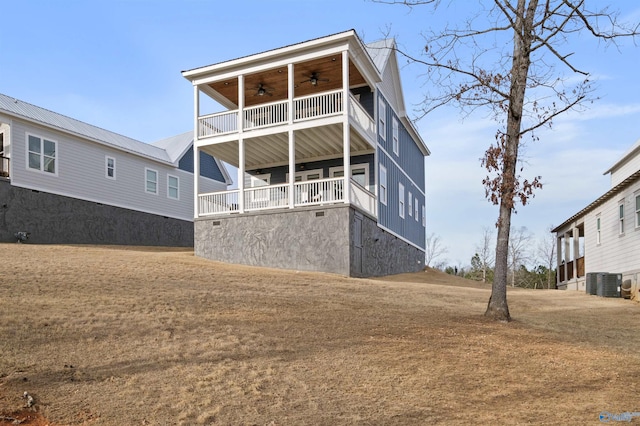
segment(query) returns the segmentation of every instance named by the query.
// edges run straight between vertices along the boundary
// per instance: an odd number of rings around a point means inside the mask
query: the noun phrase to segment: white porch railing
[[[312,118],[316,118],[336,114],[342,112],[342,93],[341,89],[336,91],[328,92],[317,95],[311,95],[294,99],[294,121],[300,121]]]
[[[212,193],[200,194],[198,196],[199,216],[206,216],[218,214],[237,212],[239,211],[239,190],[231,190],[229,191],[224,191]]]
[[[373,135],[376,133],[374,120],[370,116],[366,111],[362,105],[350,94],[349,111],[349,115],[364,131],[369,133]]]
[[[295,183],[294,206],[317,205],[344,201],[343,196],[344,178],[330,178],[328,179],[321,179]]]
[[[237,122],[238,110],[230,111],[217,114],[213,114],[205,116],[199,118],[199,122],[198,137],[204,137],[218,135],[235,132],[239,131],[238,130]]]
[[[352,179],[350,186],[350,202],[354,205],[367,212],[373,216],[377,218],[377,201],[375,195],[364,188]]]
[[[288,121],[288,101],[280,101],[267,104],[262,104],[257,106],[246,108],[244,111],[244,123],[243,125],[245,130],[261,128],[277,124],[282,124]]]
[[[337,178],[320,179],[294,183],[294,207],[321,205],[344,202],[344,180],[341,176]],[[244,193],[244,211],[254,211],[281,208],[289,208],[289,191],[290,187],[288,183],[282,184],[245,188]],[[206,216],[239,212],[239,189],[198,195],[199,216]],[[351,179],[349,202],[376,217],[376,196]]]
[[[293,99],[294,121],[301,121],[309,119],[323,117],[341,113],[343,111],[342,90],[337,90]],[[288,122],[288,113],[289,103],[285,100],[245,108],[243,112],[243,130],[248,130],[261,128],[279,124],[284,124]],[[235,110],[199,117],[198,121],[199,125],[198,136],[203,137],[215,136],[229,133],[238,132],[238,110]],[[352,116],[359,121],[366,122],[362,114],[368,117],[366,113],[358,104],[359,110],[355,108]],[[350,103],[357,103],[354,97]],[[363,128],[367,128],[364,124],[360,124]]]
[[[262,210],[281,207],[287,207],[289,202],[289,187],[287,183],[283,184],[264,186],[249,188],[245,188],[244,199],[245,210],[248,211]]]

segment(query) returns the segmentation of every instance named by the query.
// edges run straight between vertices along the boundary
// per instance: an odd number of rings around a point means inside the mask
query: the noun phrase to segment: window
[[[635,207],[636,221],[635,226],[636,228],[640,227],[640,195],[639,195],[635,197]]]
[[[170,198],[178,200],[179,198],[179,178],[175,176],[169,175],[167,177],[167,197]]]
[[[409,216],[412,216],[413,212],[413,197],[411,192],[409,190],[408,195],[408,212]]]
[[[623,234],[624,232],[624,205],[623,203],[619,205],[619,234]]]
[[[157,171],[151,169],[145,168],[145,192],[157,195],[158,191],[157,183],[158,183],[157,176],[158,178]]]
[[[379,136],[384,140],[386,140],[386,106],[383,99],[379,98],[378,114],[379,124],[378,131],[379,129]]]
[[[379,198],[380,196],[380,202],[385,205],[387,205],[387,171],[385,167],[381,165],[380,165],[379,169],[380,189]]]
[[[349,167],[351,167],[351,179],[364,188],[369,190],[369,181],[368,177],[369,165],[367,162],[362,164],[353,164]],[[329,177],[344,177],[344,166],[338,166],[336,167],[331,167],[329,170]]]
[[[36,136],[28,134],[28,147],[27,165],[29,169],[40,171],[57,175],[57,167],[56,163],[57,153],[57,142],[49,140]]]
[[[393,134],[393,152],[397,155],[399,155],[399,135],[398,122],[396,118],[394,117],[392,122]]]
[[[400,182],[398,188],[399,209],[399,216],[402,218],[406,217],[405,216],[405,206],[404,189],[404,185]]]
[[[420,220],[418,218],[419,207],[418,200],[419,199],[415,198],[414,209],[415,209],[414,214],[415,219],[416,221]]]
[[[422,226],[425,227],[426,227],[426,208],[423,204],[422,209]]]
[[[596,241],[597,245],[600,245],[601,241],[601,219],[602,218],[598,217],[596,219]]]
[[[115,158],[107,156],[105,160],[106,172],[106,178],[111,179],[116,179],[115,170],[116,166],[116,162]]]

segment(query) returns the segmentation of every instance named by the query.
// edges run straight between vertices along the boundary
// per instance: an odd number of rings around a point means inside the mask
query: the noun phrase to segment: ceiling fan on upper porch
[[[272,89],[267,88],[263,83],[259,83],[256,89],[255,88],[256,92],[253,96],[273,96]]]
[[[311,85],[316,86],[317,86],[319,82],[327,82],[331,81],[329,79],[325,79],[319,78],[319,74],[316,72],[312,72],[310,76],[299,84],[306,83],[311,83]]]

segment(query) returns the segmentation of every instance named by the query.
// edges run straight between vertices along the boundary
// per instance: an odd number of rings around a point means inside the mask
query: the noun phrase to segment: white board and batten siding
[[[588,213],[585,218],[585,266],[586,272],[604,272],[628,274],[640,272],[640,229],[637,225],[636,212],[636,196],[640,196],[640,182],[639,180]],[[624,204],[624,232],[620,234],[620,204]],[[597,239],[597,218],[600,218],[601,235],[599,245]]]
[[[133,210],[189,221],[193,221],[193,174],[179,169],[168,163],[137,155],[42,126],[14,118],[11,127],[12,143],[12,185]],[[28,133],[56,142],[56,175],[29,169],[27,163],[27,137]],[[157,170],[157,194],[146,193],[146,169]],[[169,175],[177,177],[179,181],[178,199],[169,198],[167,183]],[[108,178],[106,172],[106,156],[115,158],[115,179]],[[201,180],[203,186],[216,190],[224,189],[224,184],[205,178]]]

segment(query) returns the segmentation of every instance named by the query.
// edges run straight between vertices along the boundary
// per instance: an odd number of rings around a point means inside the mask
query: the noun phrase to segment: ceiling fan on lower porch
[[[311,85],[316,86],[317,86],[319,82],[327,82],[331,81],[328,79],[324,79],[320,78],[318,73],[316,72],[312,72],[309,77],[300,83],[300,84],[305,83],[311,83]]]

